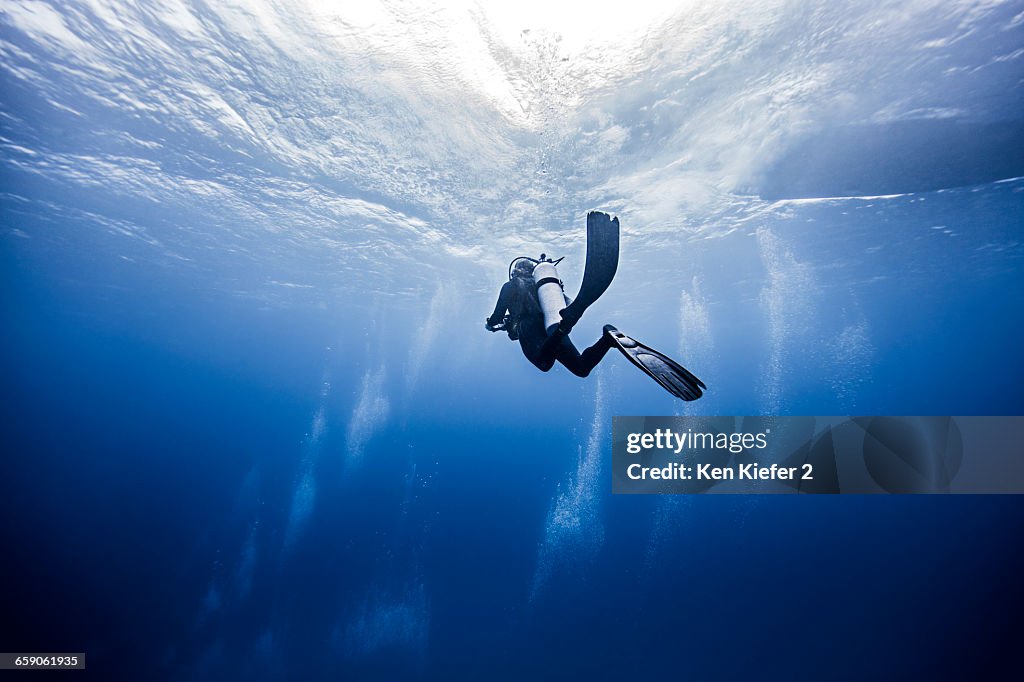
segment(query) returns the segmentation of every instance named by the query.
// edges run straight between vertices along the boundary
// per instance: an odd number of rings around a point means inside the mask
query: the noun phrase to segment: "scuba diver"
[[[586,309],[600,297],[611,283],[617,269],[619,252],[619,220],[596,210],[587,214],[587,251],[583,282],[577,298],[571,301],[566,295],[556,269],[562,258],[552,260],[542,253],[539,259],[519,256],[509,264],[509,281],[502,286],[494,311],[485,322],[485,328],[490,332],[506,331],[511,340],[518,340],[527,359],[543,372],[549,371],[557,360],[576,376],[586,377],[612,347],[616,347],[635,365],[675,396],[685,401],[701,398],[705,383],[667,356],[640,343],[609,325],[605,325],[601,338],[581,353],[569,338],[569,333]]]

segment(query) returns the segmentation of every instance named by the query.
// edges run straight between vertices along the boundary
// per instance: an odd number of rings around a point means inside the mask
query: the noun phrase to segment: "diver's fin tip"
[[[596,301],[609,287],[617,270],[619,255],[619,236],[617,224],[610,221],[608,215],[597,211],[592,211],[587,214],[587,249],[583,280],[576,298],[562,312],[562,318],[569,321],[570,325],[574,325],[582,316],[588,307]]]
[[[703,394],[702,389],[706,389],[706,385],[698,378],[671,358],[641,343],[635,339],[621,332],[610,324],[604,326],[604,333],[615,346],[634,364],[674,396],[684,401],[692,401],[700,398]]]

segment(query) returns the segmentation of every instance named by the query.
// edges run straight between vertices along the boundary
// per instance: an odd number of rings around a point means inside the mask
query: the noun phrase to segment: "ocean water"
[[[0,249],[3,283],[0,651],[85,651],[89,678],[165,680],[284,679],[986,679],[1006,672],[1021,634],[1024,504],[1015,497],[911,497],[611,496],[611,422],[613,415],[758,414],[1018,415],[1024,413],[1024,121],[1024,2],[703,2],[557,8],[529,2],[501,10],[472,2],[335,5],[307,2],[60,2],[0,0]],[[559,367],[540,374],[505,336],[482,329],[513,256],[565,255],[560,272],[571,295],[583,277],[585,212],[598,208],[620,216],[623,254],[614,284],[572,332],[582,348],[609,322],[689,366],[710,388],[699,402],[679,403],[613,352],[585,381]]]

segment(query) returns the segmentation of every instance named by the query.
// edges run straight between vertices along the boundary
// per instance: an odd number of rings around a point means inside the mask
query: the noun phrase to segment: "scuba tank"
[[[564,257],[554,260],[548,258],[542,253],[539,260],[526,257],[519,257],[513,260],[509,267],[510,280],[516,262],[526,260],[535,264],[532,275],[536,289],[538,301],[544,317],[544,327],[549,334],[561,323],[562,319],[560,313],[566,306],[563,284],[558,276],[556,265],[562,261]]]
[[[547,260],[541,260],[534,269],[533,276],[541,309],[543,313],[545,330],[549,333],[561,322],[560,311],[566,307],[562,284],[553,261]]]

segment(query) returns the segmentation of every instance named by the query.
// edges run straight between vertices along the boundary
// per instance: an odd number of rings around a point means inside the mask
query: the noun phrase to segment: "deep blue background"
[[[1013,655],[1020,634],[1023,504],[1016,497],[702,497],[673,499],[670,529],[653,563],[644,563],[656,499],[601,494],[606,540],[591,565],[557,567],[540,597],[528,600],[551,485],[567,464],[556,443],[566,434],[535,432],[516,422],[516,406],[474,427],[459,423],[471,409],[440,422],[411,415],[405,427],[382,433],[357,483],[345,482],[337,462],[322,461],[315,515],[300,542],[286,557],[279,554],[295,462],[309,418],[323,361],[310,338],[327,331],[278,311],[261,316],[229,303],[199,311],[184,333],[227,342],[231,355],[206,347],[188,352],[171,340],[181,321],[159,300],[152,306],[153,326],[143,331],[132,325],[134,294],[119,294],[104,313],[85,295],[41,282],[11,258],[5,264],[6,318],[3,426],[7,462],[0,490],[5,545],[2,640],[6,649],[87,651],[91,677],[198,679],[293,679],[307,676],[541,679],[649,675],[706,679],[986,678],[1019,665]],[[363,598],[367,584],[392,595],[429,594],[429,647],[396,640],[356,657],[337,641],[338,615]],[[240,545],[251,531],[257,548],[248,597],[231,602]],[[398,475],[415,458],[419,478],[436,477],[409,503]],[[282,364],[279,348],[309,349],[303,360]],[[254,466],[260,470],[255,492],[238,492]],[[529,445],[535,434],[548,440],[539,459]],[[209,607],[211,584],[220,586],[219,607]]]

